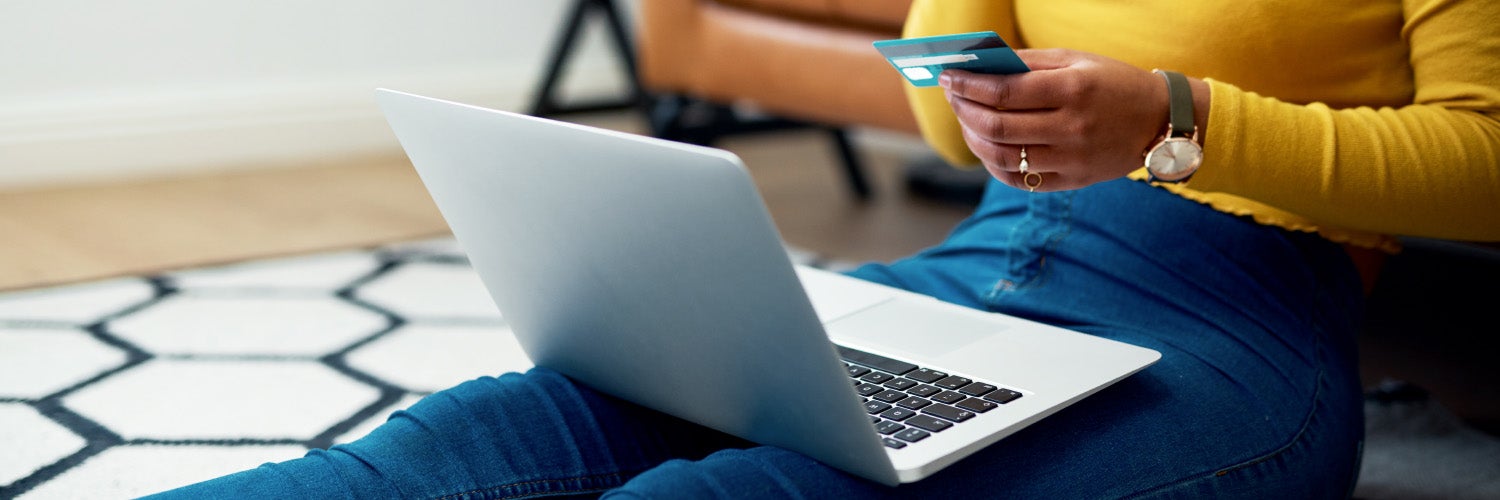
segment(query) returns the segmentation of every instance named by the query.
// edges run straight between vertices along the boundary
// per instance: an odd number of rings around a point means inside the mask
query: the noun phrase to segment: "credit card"
[[[945,69],[960,69],[976,73],[993,74],[1010,74],[1030,71],[1007,43],[993,31],[979,32],[877,41],[872,44],[908,82],[917,87],[929,87],[937,85],[939,74]]]

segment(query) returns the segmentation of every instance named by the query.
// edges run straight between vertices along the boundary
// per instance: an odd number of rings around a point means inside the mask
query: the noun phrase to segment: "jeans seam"
[[[1055,229],[1047,233],[1043,244],[1038,246],[1036,251],[1038,255],[1035,273],[1030,275],[1020,282],[1013,282],[1007,279],[1002,279],[994,285],[990,289],[983,297],[983,301],[988,307],[998,301],[998,297],[1005,292],[1024,289],[1037,286],[1045,280],[1048,269],[1046,265],[1047,260],[1061,243],[1072,231],[1071,210],[1075,198],[1072,193],[1052,194],[1063,198],[1063,209],[1053,214],[1055,218],[1051,224]],[[1012,229],[1010,239],[1014,240],[1016,231],[1020,228],[1019,224]],[[1034,217],[1028,214],[1028,218]]]
[[[615,473],[557,478],[541,479],[511,483],[474,489],[462,492],[448,494],[434,498],[434,500],[448,500],[467,497],[471,495],[497,492],[514,488],[549,483],[556,483],[588,480],[592,481],[605,480],[617,480],[627,474],[623,472],[615,472]],[[518,494],[513,494],[497,498],[496,500],[502,500],[535,497],[553,496],[564,493],[589,493],[607,490],[620,485],[616,484],[612,486],[603,486],[567,491],[552,491]]]
[[[1322,364],[1323,344],[1321,338],[1316,339],[1314,345],[1315,352],[1319,353],[1320,363],[1308,412],[1304,417],[1301,425],[1295,434],[1286,442],[1276,448],[1250,459],[1225,467],[1219,468],[1208,476],[1197,473],[1125,496],[1129,498],[1141,498],[1171,488],[1195,482],[1226,476],[1232,472],[1256,465],[1280,456],[1285,452],[1303,440],[1312,424],[1312,422],[1322,403],[1322,397],[1326,380],[1326,369]]]

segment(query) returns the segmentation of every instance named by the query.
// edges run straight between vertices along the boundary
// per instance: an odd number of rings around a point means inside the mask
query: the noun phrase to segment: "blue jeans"
[[[1118,180],[1071,192],[1030,194],[992,183],[978,209],[941,244],[902,261],[865,265],[850,274],[973,307],[1009,313],[1159,350],[1162,361],[918,483],[889,488],[847,475],[793,452],[746,442],[597,393],[546,369],[481,378],[426,397],[359,441],[163,493],[160,498],[248,497],[387,498],[505,498],[579,495],[630,498],[793,497],[1026,497],[1030,498],[1181,497],[1347,497],[1355,483],[1363,431],[1354,341],[1363,302],[1358,276],[1342,247],[1313,235],[1284,231],[1216,211],[1142,183]]]

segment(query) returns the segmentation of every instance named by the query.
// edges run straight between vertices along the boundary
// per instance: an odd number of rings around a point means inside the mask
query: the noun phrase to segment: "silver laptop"
[[[534,362],[608,394],[762,444],[784,447],[861,477],[889,485],[917,481],[1157,361],[1159,352],[1012,317],[948,304],[926,296],[794,264],[741,160],[728,152],[379,89],[377,100],[429,193],[525,351]]]

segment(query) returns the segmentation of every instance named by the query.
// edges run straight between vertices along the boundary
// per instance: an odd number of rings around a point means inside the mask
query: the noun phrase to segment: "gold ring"
[[[1020,153],[1019,172],[1023,174],[1028,174],[1029,165],[1026,148],[1023,144],[1020,149]]]
[[[1042,185],[1043,179],[1042,175],[1036,172],[1026,172],[1023,182],[1030,192],[1033,192]],[[1033,178],[1036,181],[1033,183]]]

